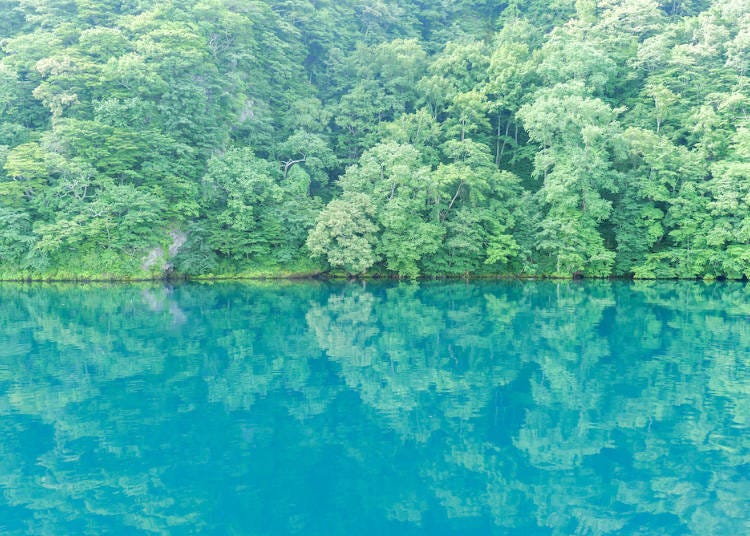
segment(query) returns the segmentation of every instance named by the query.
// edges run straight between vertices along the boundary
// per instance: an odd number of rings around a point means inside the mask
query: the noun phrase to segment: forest
[[[750,0],[0,0],[0,279],[146,278],[323,274],[404,278],[482,276],[747,279],[750,269]]]

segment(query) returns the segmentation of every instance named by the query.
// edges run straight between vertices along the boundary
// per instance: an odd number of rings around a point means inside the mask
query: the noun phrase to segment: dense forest
[[[307,273],[323,272],[400,277],[460,275],[596,276],[744,278],[750,275],[750,0],[523,0],[0,0],[0,277],[141,277]]]

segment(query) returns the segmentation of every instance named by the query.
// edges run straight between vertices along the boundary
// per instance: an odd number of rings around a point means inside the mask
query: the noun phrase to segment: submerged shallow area
[[[4,534],[420,534],[743,534],[750,523],[750,286],[740,283],[569,281],[517,282],[335,283],[310,282],[95,285],[0,284],[0,532]]]

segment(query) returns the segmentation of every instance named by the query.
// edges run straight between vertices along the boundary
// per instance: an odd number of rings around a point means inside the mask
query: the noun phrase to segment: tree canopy
[[[628,0],[480,2],[360,1],[232,0],[110,2],[106,0],[4,0],[0,28],[0,277],[160,277],[173,272],[189,275],[327,271],[393,277],[484,275],[746,278],[750,275],[750,7],[745,0],[682,1]]]

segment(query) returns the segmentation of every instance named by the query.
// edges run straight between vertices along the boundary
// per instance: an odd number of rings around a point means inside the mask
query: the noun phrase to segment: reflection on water
[[[114,533],[201,534],[744,534],[750,527],[750,289],[742,284],[662,283],[502,283],[213,285],[143,286],[0,285],[0,531],[4,534],[110,534]]]

